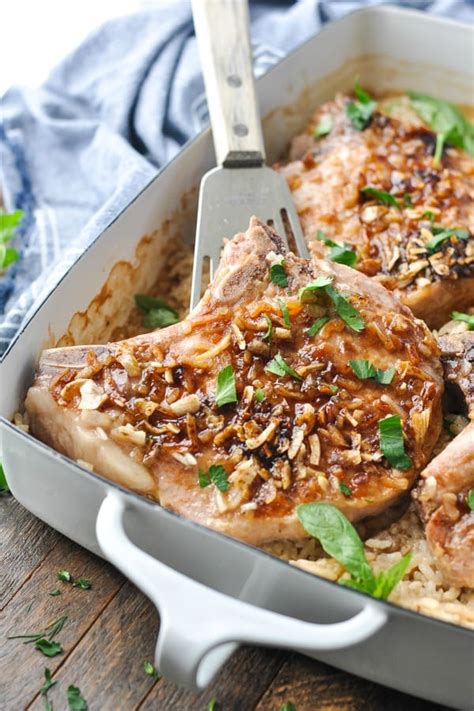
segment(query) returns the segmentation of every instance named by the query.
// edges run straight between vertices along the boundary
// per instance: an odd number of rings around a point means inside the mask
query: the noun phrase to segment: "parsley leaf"
[[[294,378],[301,381],[302,377],[293,369],[286,363],[279,352],[265,367],[265,371],[280,376],[289,375]]]
[[[399,415],[392,415],[386,417],[378,422],[380,437],[380,444],[383,454],[393,467],[402,470],[410,469],[413,465],[412,461],[405,451],[401,419]]]
[[[329,389],[330,389],[333,394],[334,392],[334,394],[338,392],[339,388],[337,385],[333,384],[329,384]]]
[[[145,326],[151,328],[161,328],[169,326],[179,321],[179,315],[177,311],[171,307],[162,299],[143,294],[136,294],[134,297],[136,305],[145,315],[143,321]]]
[[[73,587],[77,587],[84,590],[87,590],[92,588],[92,584],[90,580],[86,578],[81,577],[76,580],[74,580],[73,585]]]
[[[237,397],[235,377],[232,365],[227,365],[219,371],[217,378],[217,386],[215,398],[218,407],[222,407],[226,404],[237,402]]]
[[[403,196],[403,206],[406,208],[413,208],[413,204],[412,201],[411,196],[409,193],[405,193]]]
[[[388,192],[374,188],[373,186],[367,186],[361,189],[361,191],[364,195],[375,198],[380,202],[388,206],[393,206],[400,210],[401,210],[400,204],[396,198]]]
[[[279,711],[297,711],[297,709],[295,705],[291,702],[287,702],[280,707]]]
[[[474,330],[474,314],[468,314],[460,312],[455,311],[451,313],[451,318],[454,320],[466,322],[468,325],[468,330]]]
[[[469,235],[468,230],[461,228],[452,228],[432,227],[433,237],[426,242],[426,248],[431,252],[437,251],[439,248],[445,241],[454,236],[460,239],[466,240],[469,239]]]
[[[321,231],[319,229],[315,238],[324,242],[325,246],[330,247],[329,257],[332,261],[350,266],[354,266],[358,262],[358,257],[355,251],[350,246],[345,243],[341,245],[326,237],[326,235]]]
[[[466,501],[471,511],[474,511],[474,489],[470,489],[466,497]]]
[[[53,680],[52,677],[51,672],[49,668],[45,668],[44,671],[45,681],[40,689],[41,696],[42,695],[46,695],[49,689],[57,683],[57,681]]]
[[[413,108],[423,121],[431,127],[437,134],[436,145],[433,161],[436,166],[440,162],[445,143],[464,149],[469,155],[474,155],[474,125],[453,105],[446,101],[414,91],[408,92]]]
[[[0,462],[0,495],[5,494],[9,492],[9,489],[4,470],[2,465]]]
[[[325,552],[339,562],[351,575],[350,580],[341,580],[340,584],[369,594],[380,599],[387,599],[394,588],[403,577],[411,559],[411,553],[405,556],[387,570],[375,575],[371,569],[367,560],[362,542],[356,530],[342,512],[335,506],[321,502],[297,506],[297,515],[305,530],[319,541]]]
[[[198,478],[200,487],[204,488],[212,483],[222,492],[229,490],[229,482],[224,467],[221,465],[214,464],[209,467],[208,472],[201,469],[198,470]]]
[[[218,698],[214,697],[209,702],[207,706],[207,711],[216,711],[217,705],[217,699]]]
[[[358,81],[355,81],[354,92],[357,98],[357,101],[347,104],[346,109],[346,113],[352,124],[357,130],[361,131],[367,127],[377,106],[377,102],[374,101],[367,92],[363,90]]]
[[[347,497],[351,497],[352,495],[352,493],[349,487],[343,482],[339,482],[339,487],[342,494]]]
[[[311,327],[306,330],[306,333],[311,337],[315,336],[319,331],[330,319],[328,316],[323,316],[318,319],[313,323]]]
[[[422,218],[426,218],[425,217],[431,222],[435,221],[434,220],[434,214],[432,211],[428,210],[424,212],[423,211]]]
[[[267,330],[263,336],[263,340],[268,340],[266,341],[270,342],[272,341],[273,331],[273,324],[270,318],[267,314],[263,314],[265,321],[266,319],[267,325]]]
[[[66,693],[68,704],[70,711],[88,711],[88,705],[86,701],[82,695],[79,688],[71,684],[68,688]]]
[[[374,379],[381,384],[391,384],[395,372],[395,368],[391,367],[386,370],[378,369],[368,360],[362,359],[349,360],[349,365],[357,377],[362,380],[369,379]]]
[[[262,402],[265,398],[265,392],[264,390],[259,388],[255,392],[255,398],[257,401],[258,402]]]
[[[336,311],[340,318],[353,330],[357,332],[364,330],[365,324],[359,312],[349,303],[345,297],[331,286],[326,286],[325,291],[333,302]]]
[[[160,679],[161,677],[159,673],[155,667],[150,661],[146,660],[145,660],[143,664],[143,667],[146,674],[156,679]]]
[[[317,138],[327,135],[332,130],[333,124],[333,120],[331,115],[326,114],[321,117],[319,122],[314,131],[314,137]]]
[[[317,277],[315,281],[309,283],[299,289],[298,296],[299,300],[304,303],[311,301],[314,292],[324,288],[331,284],[333,277],[321,274]]]
[[[280,308],[282,316],[284,323],[287,328],[291,328],[291,323],[288,308],[286,304],[280,299],[278,299],[278,304]]]
[[[71,582],[73,578],[72,579],[72,575],[69,571],[65,570],[59,570],[57,573],[57,577],[59,581],[66,582]]]
[[[45,638],[41,638],[35,641],[35,649],[39,650],[42,654],[48,657],[53,657],[57,655],[62,652],[62,648],[61,644],[52,640],[51,641]]]
[[[3,209],[0,208],[0,270],[6,269],[13,263],[19,259],[19,255],[16,249],[5,246],[14,236],[17,228],[24,214],[22,210],[16,210],[10,213],[6,213]]]
[[[278,286],[283,288],[288,286],[288,279],[285,270],[284,265],[284,261],[282,258],[281,262],[273,264],[270,268],[269,272],[270,274],[270,280]]]
[[[61,594],[62,594],[60,589],[58,588],[57,588],[48,593],[51,596],[57,596]]]

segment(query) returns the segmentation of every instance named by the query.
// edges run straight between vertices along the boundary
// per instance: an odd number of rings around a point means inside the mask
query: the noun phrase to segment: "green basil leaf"
[[[257,389],[255,392],[255,398],[257,401],[258,402],[262,402],[265,398],[265,391],[262,389]]]
[[[400,210],[402,210],[398,201],[394,196],[387,192],[382,190],[379,190],[371,186],[367,186],[361,189],[361,191],[364,195],[375,198],[380,202],[388,206],[393,206]]]
[[[45,638],[41,638],[35,641],[35,649],[39,650],[42,654],[48,657],[54,657],[62,652],[62,648],[61,644],[52,640],[51,641]]]
[[[143,664],[143,667],[146,674],[156,679],[160,679],[160,675],[153,664],[149,661],[145,660]]]
[[[40,690],[41,695],[43,695],[47,694],[48,690],[57,683],[57,681],[52,679],[52,675],[50,669],[45,667],[44,672],[45,680]]]
[[[66,694],[69,708],[70,711],[88,711],[88,705],[86,701],[82,695],[79,688],[73,685],[70,685],[67,690]]]
[[[285,271],[283,258],[280,263],[276,263],[271,266],[269,271],[270,275],[270,280],[278,286],[284,288],[288,286],[288,279]]]
[[[218,407],[221,407],[227,404],[237,402],[237,397],[235,377],[232,365],[227,365],[219,371],[217,378],[217,386],[215,398]]]
[[[150,328],[163,328],[174,324],[179,321],[179,315],[177,311],[171,307],[162,299],[143,294],[136,294],[134,298],[137,306],[144,314],[144,325]]]
[[[221,492],[226,492],[229,488],[229,484],[226,472],[222,465],[216,465],[214,464],[209,467],[209,475],[212,482]]]
[[[313,293],[318,291],[326,287],[331,284],[333,277],[325,275],[319,275],[316,280],[307,284],[299,289],[298,296],[299,300],[304,303],[310,300]]]
[[[298,380],[302,380],[302,377],[293,369],[286,363],[279,352],[265,367],[265,371],[272,373],[278,376],[283,376],[286,374]]]
[[[287,328],[291,328],[291,323],[288,309],[286,304],[280,299],[278,299],[278,304],[280,308],[282,316],[284,323]]]
[[[314,322],[310,328],[306,329],[306,333],[311,337],[314,337],[319,331],[330,319],[328,316],[323,316],[318,319]]]
[[[1,463],[0,464],[0,494],[5,494],[9,492],[9,488],[4,469]]]
[[[331,115],[326,114],[321,117],[319,122],[314,131],[314,137],[318,138],[329,134],[332,129],[333,125],[333,120]]]
[[[267,330],[265,334],[264,334],[262,338],[267,341],[270,342],[272,341],[273,333],[273,324],[270,318],[267,314],[263,314],[263,316],[267,323]]]
[[[474,489],[470,489],[466,497],[466,501],[471,511],[474,511]]]
[[[343,482],[339,482],[339,487],[342,494],[347,497],[351,497],[352,495],[352,493],[349,487]]]
[[[386,600],[389,596],[395,587],[401,580],[404,576],[412,557],[411,553],[404,556],[397,562],[387,570],[379,573],[376,577],[375,589],[372,594],[375,598]]]
[[[343,295],[331,286],[326,286],[325,290],[333,303],[336,311],[340,318],[353,330],[357,332],[364,330],[365,324],[360,314],[347,300]]]
[[[382,452],[391,465],[397,469],[404,470],[411,468],[413,465],[412,461],[405,451],[404,440],[400,415],[392,415],[378,421],[380,437],[380,444]]]
[[[468,314],[460,312],[455,311],[451,313],[451,318],[454,320],[466,322],[468,325],[468,330],[474,330],[474,314]]]
[[[198,475],[199,487],[204,488],[211,484],[209,473],[202,469],[198,469]]]
[[[336,560],[358,581],[363,581],[369,585],[374,582],[374,576],[366,558],[363,544],[356,530],[342,512],[333,505],[321,502],[299,505],[296,510],[299,519],[304,529],[312,536],[318,540],[326,553]]]
[[[444,242],[453,236],[465,240],[469,239],[469,231],[463,228],[447,228],[433,227],[432,229],[433,237],[426,242],[426,248],[431,252],[437,251]]]

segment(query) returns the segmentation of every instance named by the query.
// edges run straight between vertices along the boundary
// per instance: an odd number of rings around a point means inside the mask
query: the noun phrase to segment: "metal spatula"
[[[246,0],[193,0],[192,4],[195,29],[204,77],[218,167],[208,172],[201,180],[191,296],[191,309],[195,307],[200,297],[204,261],[208,258],[210,263],[210,279],[217,268],[224,238],[246,230],[252,214],[271,225],[293,250],[305,257],[309,256],[288,186],[284,178],[265,165],[265,152],[253,76],[249,29],[249,14]]]

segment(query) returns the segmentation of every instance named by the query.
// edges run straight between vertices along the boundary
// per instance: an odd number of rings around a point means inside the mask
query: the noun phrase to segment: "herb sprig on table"
[[[362,542],[356,530],[342,512],[335,506],[320,502],[308,504],[304,504],[297,507],[297,515],[303,527],[308,533],[319,541],[324,551],[341,564],[350,575],[350,579],[341,579],[339,583],[381,599],[387,599],[395,587],[403,577],[411,559],[411,554],[405,555],[390,568],[377,574],[373,572],[367,560]]]

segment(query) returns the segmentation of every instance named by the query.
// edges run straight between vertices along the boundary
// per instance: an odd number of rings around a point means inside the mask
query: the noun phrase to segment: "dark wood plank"
[[[0,539],[2,543],[2,549],[0,571],[0,610],[4,608],[7,603],[12,598],[34,569],[45,557],[52,548],[61,538],[60,534],[42,522],[25,509],[11,496],[0,496]]]
[[[112,567],[73,543],[62,537],[43,561],[34,571],[3,611],[0,622],[0,698],[6,710],[25,708],[35,696],[43,681],[43,669],[48,666],[53,672],[63,664],[67,656],[125,581]],[[33,644],[23,644],[21,640],[6,640],[6,636],[39,631],[62,615],[67,615],[68,619],[62,631],[56,637],[63,646],[64,652],[52,658],[48,658],[35,649]],[[78,576],[90,578],[94,587],[90,590],[82,590],[57,580],[56,571],[63,568]],[[17,547],[33,545],[31,539],[20,538],[16,543]],[[48,593],[56,588],[61,589],[62,595],[52,597]],[[75,675],[80,677],[80,669]]]
[[[219,701],[218,708],[227,711],[247,711],[253,709],[279,670],[288,654],[282,651],[247,647],[242,647],[231,657],[224,668],[209,688],[199,694],[195,694],[179,688],[164,679],[152,689],[150,693],[139,707],[140,711],[154,711],[158,709],[172,709],[176,711],[205,710],[210,700],[215,698]]]
[[[409,696],[382,686],[353,676],[322,663],[295,653],[288,657],[277,676],[256,707],[257,711],[277,711],[284,703],[292,702],[299,711],[363,711],[445,711],[444,707]]]
[[[154,605],[128,581],[116,595],[54,676],[59,681],[47,695],[56,710],[65,708],[66,690],[71,683],[79,687],[91,711],[132,711],[146,695],[150,688],[157,682],[143,671],[144,660],[153,661],[154,649],[158,627],[158,617]],[[43,709],[42,699],[37,697],[31,707],[35,711]]]

